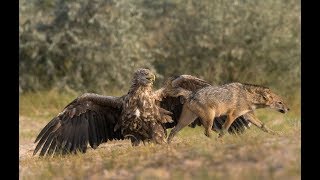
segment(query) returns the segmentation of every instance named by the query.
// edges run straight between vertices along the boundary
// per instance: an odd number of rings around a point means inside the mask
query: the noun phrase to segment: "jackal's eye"
[[[266,96],[262,96],[262,98],[266,101],[267,101],[267,97]]]
[[[281,101],[277,102],[282,105],[283,103]]]

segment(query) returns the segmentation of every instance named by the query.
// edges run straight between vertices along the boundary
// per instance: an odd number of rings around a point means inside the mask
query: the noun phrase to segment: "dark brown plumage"
[[[64,110],[55,117],[41,130],[35,141],[38,142],[33,154],[36,154],[41,148],[40,154],[41,156],[46,154],[50,155],[56,152],[64,154],[78,150],[81,152],[86,152],[88,142],[91,147],[95,149],[98,146],[103,142],[107,142],[108,140],[119,139],[123,139],[124,137],[119,130],[117,131],[112,131],[117,122],[121,112],[123,97],[102,96],[95,94],[87,93],[77,98],[64,108]]]

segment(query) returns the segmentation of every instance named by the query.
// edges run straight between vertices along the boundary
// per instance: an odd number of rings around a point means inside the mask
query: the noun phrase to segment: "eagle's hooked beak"
[[[152,75],[152,79],[151,79],[154,83],[155,79],[155,75]]]
[[[147,79],[152,82],[156,81],[155,80],[155,75],[153,74],[151,75],[150,75]]]

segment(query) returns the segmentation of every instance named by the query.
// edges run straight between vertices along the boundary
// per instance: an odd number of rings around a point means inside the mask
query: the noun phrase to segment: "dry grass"
[[[300,117],[293,112],[285,115],[269,110],[257,110],[257,115],[271,128],[281,132],[281,136],[273,136],[265,133],[254,127],[241,136],[226,135],[221,142],[216,139],[217,135],[210,139],[204,136],[202,127],[194,128],[186,128],[179,133],[170,145],[163,145],[147,144],[136,147],[132,147],[128,141],[114,141],[103,144],[95,150],[89,149],[87,153],[66,156],[48,157],[41,158],[32,154],[34,147],[33,141],[43,126],[69,102],[78,95],[72,92],[59,94],[55,91],[35,93],[26,94],[20,97],[19,141],[19,179],[301,179],[301,133]]]

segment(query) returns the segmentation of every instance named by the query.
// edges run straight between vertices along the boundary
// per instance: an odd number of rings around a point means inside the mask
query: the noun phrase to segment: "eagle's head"
[[[141,68],[141,69],[136,70],[134,74],[133,81],[134,84],[138,84],[144,86],[151,86],[155,80],[155,76],[149,69],[145,69]]]

